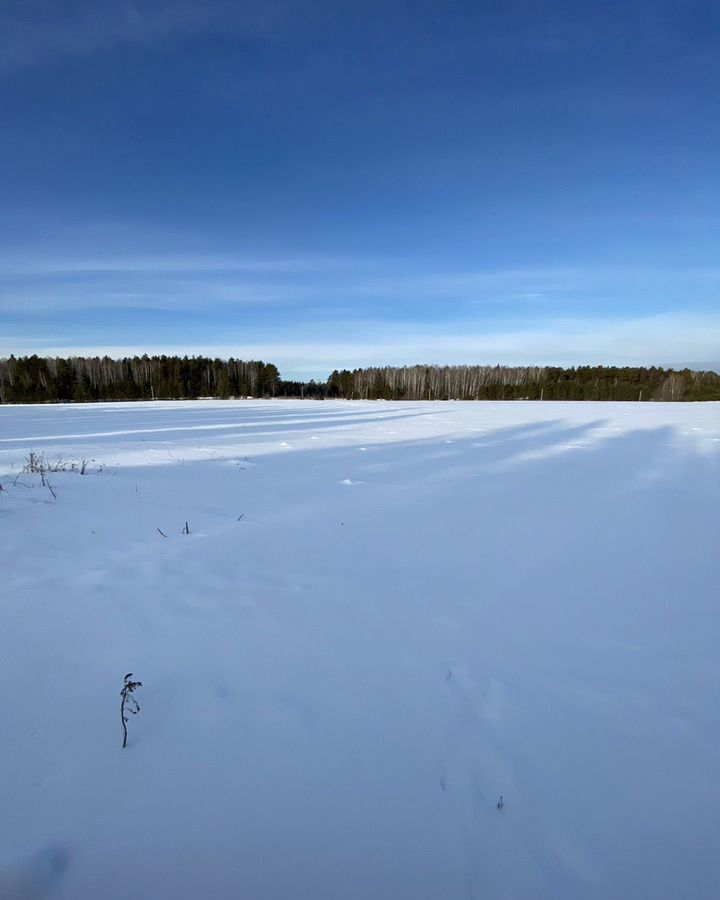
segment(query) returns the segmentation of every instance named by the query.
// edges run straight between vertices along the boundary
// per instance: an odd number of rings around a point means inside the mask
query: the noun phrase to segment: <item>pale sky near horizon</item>
[[[720,369],[720,114],[720,7],[713,3],[662,0],[563,2],[294,2],[290,0],[158,0],[152,5],[128,0],[6,1],[0,9],[0,355],[162,352],[262,358],[276,363],[285,377],[324,377],[336,366],[415,363],[648,364]]]

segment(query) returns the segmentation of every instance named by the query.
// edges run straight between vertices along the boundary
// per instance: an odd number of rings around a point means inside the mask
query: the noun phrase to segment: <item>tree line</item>
[[[35,356],[0,358],[0,403],[120,400],[175,399],[250,397],[274,397],[415,400],[602,400],[665,401],[720,400],[720,376],[716,372],[638,367],[581,366],[577,367],[442,366],[426,365],[335,370],[325,382],[283,380],[275,364],[259,361],[225,360],[202,357],[153,356],[48,358]]]
[[[653,367],[623,367],[583,366],[566,368],[556,367],[466,366],[433,366],[375,367],[332,372],[327,384],[328,396],[354,399],[461,400],[595,400],[640,401],[720,400],[720,375],[711,371],[676,370]]]
[[[78,401],[172,399],[191,399],[204,396],[224,398],[243,396],[273,396],[280,381],[277,366],[260,361],[224,360],[201,357],[149,356],[145,355],[116,359],[101,357],[44,358],[35,356],[0,359],[0,403],[59,401]]]

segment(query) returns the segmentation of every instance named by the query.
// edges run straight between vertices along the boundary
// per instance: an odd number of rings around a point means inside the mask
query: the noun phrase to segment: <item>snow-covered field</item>
[[[0,899],[53,896],[62,900],[370,900],[714,898],[720,895],[720,404],[700,404],[204,402],[0,407]],[[61,471],[48,476],[56,500],[37,475],[19,474],[29,452],[89,462],[87,475]],[[120,691],[124,674],[141,680],[139,716],[129,718],[129,748],[121,749]]]

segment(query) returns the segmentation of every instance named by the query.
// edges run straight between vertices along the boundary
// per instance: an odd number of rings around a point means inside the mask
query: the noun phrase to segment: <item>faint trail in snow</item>
[[[445,754],[440,761],[440,786],[453,804],[459,825],[465,863],[466,897],[470,900],[491,897],[535,896],[552,897],[552,884],[563,897],[584,889],[597,876],[596,867],[564,823],[524,802],[521,782],[498,737],[503,723],[514,712],[505,684],[493,677],[477,680],[464,660],[450,661],[445,678],[448,706],[448,722]],[[500,795],[504,799],[501,807],[497,806]]]
[[[19,861],[0,867],[0,900],[43,900],[49,898],[61,880],[68,865],[69,858],[66,851],[59,847],[50,847]]]
[[[509,888],[514,880],[512,874],[504,870],[503,836],[506,832],[506,822],[496,808],[497,797],[502,793],[507,798],[513,795],[514,779],[492,736],[492,724],[499,714],[502,703],[502,686],[492,678],[482,687],[476,683],[463,660],[451,660],[445,678],[448,712],[444,753],[439,761],[440,773],[439,783],[452,805],[459,825],[460,837],[465,864],[465,887],[467,900],[477,900],[484,896],[501,896],[504,887]]]

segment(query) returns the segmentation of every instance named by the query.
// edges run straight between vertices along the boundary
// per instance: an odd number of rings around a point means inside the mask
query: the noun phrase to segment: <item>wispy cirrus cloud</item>
[[[330,51],[339,36],[363,31],[363,19],[357,16],[356,4],[338,1],[324,5],[299,4],[289,0],[66,0],[5,0],[0,6],[0,71],[39,64],[67,56],[81,56],[119,45],[149,45],[160,41],[194,35],[220,33],[262,38],[274,36],[288,24],[297,32],[309,15],[314,17],[314,31],[327,37]],[[552,55],[576,52],[589,46],[632,50],[639,45],[666,46],[676,41],[677,15],[671,4],[652,2],[636,4],[621,17],[604,4],[579,8],[561,7],[551,0],[538,0],[534,3],[487,3],[477,8],[468,20],[473,27],[468,35],[452,28],[424,29],[413,12],[391,4],[380,8],[390,28],[413,32],[413,46],[420,46],[426,61],[435,63],[481,45],[485,53],[527,52]],[[368,31],[371,43],[378,38],[374,29]],[[402,46],[396,48],[401,55],[406,52]]]
[[[65,56],[82,56],[117,45],[150,44],[166,39],[202,33],[231,32],[253,36],[271,35],[282,20],[285,6],[275,0],[244,0],[238,3],[227,0],[154,0],[150,3],[127,0],[69,0],[59,3],[49,0],[5,0],[0,9],[0,71],[40,64]]]
[[[349,258],[305,256],[252,257],[239,255],[207,255],[190,253],[173,255],[152,254],[131,256],[125,255],[86,256],[70,259],[57,256],[29,259],[24,262],[9,258],[5,261],[0,257],[3,278],[29,279],[36,277],[56,277],[126,273],[148,274],[157,273],[204,273],[225,272],[277,274],[311,272],[323,269],[335,269],[352,265],[362,265],[362,260]]]
[[[325,310],[329,318],[342,323],[360,312],[370,320],[383,310],[386,318],[411,322],[420,316],[435,321],[444,315],[456,320],[471,315],[478,320],[516,315],[522,318],[605,311],[608,316],[626,309],[629,316],[643,310],[660,312],[682,294],[686,311],[714,309],[720,298],[720,268],[702,267],[553,266],[499,269],[436,268],[430,260],[301,254],[254,256],[237,253],[119,251],[115,253],[94,251],[64,256],[57,253],[0,254],[0,311],[36,316],[56,311],[72,318],[73,311],[113,309],[119,307],[172,310],[225,308],[285,304],[289,309],[306,305]]]

